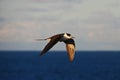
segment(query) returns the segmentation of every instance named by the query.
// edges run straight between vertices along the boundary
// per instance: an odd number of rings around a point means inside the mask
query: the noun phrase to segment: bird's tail
[[[51,39],[47,38],[45,39],[34,39],[37,41],[49,40],[48,41]]]
[[[41,41],[46,40],[48,39],[34,39],[37,41]]]

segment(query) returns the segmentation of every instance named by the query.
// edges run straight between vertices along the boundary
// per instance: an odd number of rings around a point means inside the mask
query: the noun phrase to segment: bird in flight
[[[73,39],[74,38],[71,34],[67,33],[60,33],[62,34],[57,34],[48,38],[44,39],[35,39],[38,41],[45,40],[49,40],[48,44],[47,44],[43,50],[42,50],[40,55],[43,55],[44,54],[48,51],[58,42],[64,42],[66,44],[66,48],[70,62],[72,62],[74,58],[75,52],[75,43]]]

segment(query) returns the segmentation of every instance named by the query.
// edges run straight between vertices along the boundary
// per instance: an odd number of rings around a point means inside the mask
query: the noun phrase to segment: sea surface
[[[38,51],[0,51],[0,80],[120,80],[120,51],[77,51],[75,57],[74,61],[71,64],[69,61],[66,51],[51,51],[42,56],[39,55],[40,52]]]

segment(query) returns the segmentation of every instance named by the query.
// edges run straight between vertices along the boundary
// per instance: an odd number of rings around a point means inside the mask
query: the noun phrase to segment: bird
[[[44,40],[48,40],[49,41],[42,51],[41,50],[40,56],[41,56],[49,51],[56,43],[60,42],[64,42],[66,44],[66,48],[69,60],[71,63],[73,61],[75,53],[75,41],[72,39],[74,38],[71,34],[67,33],[60,33],[62,34],[57,34],[45,39],[35,39],[38,41]]]

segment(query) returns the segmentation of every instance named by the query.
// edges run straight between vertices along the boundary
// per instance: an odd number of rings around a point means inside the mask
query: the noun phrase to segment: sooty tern
[[[75,52],[75,43],[73,39],[74,38],[71,34],[67,33],[60,33],[62,34],[57,34],[51,37],[44,39],[35,39],[38,41],[45,40],[49,40],[48,44],[47,44],[43,50],[42,50],[40,55],[43,55],[44,54],[49,50],[58,42],[64,42],[66,44],[66,48],[70,62],[72,62],[74,58]]]

